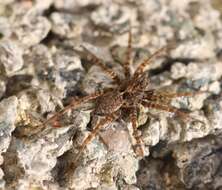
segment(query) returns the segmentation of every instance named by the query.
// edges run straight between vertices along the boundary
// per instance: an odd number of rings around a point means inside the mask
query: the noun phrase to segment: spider
[[[129,122],[131,122],[133,130],[133,136],[136,142],[133,146],[133,150],[138,157],[143,157],[144,153],[143,142],[137,126],[137,115],[140,104],[141,105],[147,108],[160,110],[172,113],[184,119],[188,119],[191,118],[188,113],[170,105],[173,98],[182,97],[188,97],[198,93],[187,92],[181,93],[175,93],[161,92],[154,89],[148,90],[149,84],[149,79],[147,75],[146,68],[154,59],[170,48],[172,48],[175,44],[170,44],[161,48],[155,52],[149,57],[147,58],[136,68],[134,73],[131,72],[130,67],[132,63],[132,33],[130,27],[128,37],[128,43],[125,55],[125,60],[122,64],[125,78],[121,80],[118,75],[104,64],[103,61],[86,48],[83,45],[83,49],[89,54],[91,62],[98,66],[112,79],[113,83],[117,84],[117,87],[110,89],[105,89],[102,91],[91,94],[72,100],[71,103],[48,119],[43,123],[44,127],[48,124],[55,127],[61,127],[58,121],[60,117],[71,109],[75,109],[86,102],[95,101],[95,105],[92,114],[95,115],[102,116],[102,118],[93,128],[91,133],[84,139],[74,160],[74,163],[77,162],[87,145],[94,139],[101,129],[123,116],[125,112],[128,116]]]

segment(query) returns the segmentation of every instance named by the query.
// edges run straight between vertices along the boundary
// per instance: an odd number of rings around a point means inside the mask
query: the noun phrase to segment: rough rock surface
[[[222,83],[222,5],[220,0],[173,0],[169,1],[163,0],[112,0],[108,1],[94,0],[1,0],[0,5],[0,189],[13,190],[66,190],[70,189],[77,190],[154,190],[173,189],[184,190],[188,189],[215,190],[222,189],[222,95],[221,91]],[[88,56],[82,47],[86,47],[105,62],[105,64],[123,78],[123,71],[119,63],[124,61],[130,23],[132,28],[133,44],[133,72],[140,62],[159,48],[173,41],[177,44],[175,48],[168,51],[166,55],[157,58],[149,67],[150,89],[154,88],[172,92],[189,92],[202,91],[206,92],[192,97],[177,98],[171,103],[176,107],[189,110],[193,120],[186,121],[171,114],[141,107],[138,119],[139,128],[145,147],[145,157],[141,158],[136,157],[132,147],[134,140],[131,124],[121,119],[114,122],[100,131],[98,136],[86,147],[77,164],[73,165],[73,161],[83,140],[90,132],[95,123],[102,118],[92,117],[94,103],[87,103],[78,108],[63,115],[59,120],[63,127],[54,129],[51,125],[41,126],[42,122],[60,110],[76,97],[86,95],[105,88],[114,87],[110,79],[100,68],[89,61]]]

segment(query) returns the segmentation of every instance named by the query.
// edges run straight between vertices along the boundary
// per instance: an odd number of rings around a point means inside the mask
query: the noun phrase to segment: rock
[[[214,184],[215,177],[218,176],[216,171],[220,168],[220,162],[221,156],[219,152],[216,151],[220,149],[215,148],[219,146],[220,146],[220,141],[217,140],[217,138],[211,139],[212,138],[207,139],[207,137],[204,141],[204,139],[199,141],[194,142],[187,145],[178,146],[175,150],[174,154],[177,161],[177,165],[179,168],[180,174],[180,178],[187,188],[195,187],[196,188],[204,188],[208,187],[213,189],[219,184]]]
[[[47,18],[46,18],[42,16],[35,17],[35,16],[27,14],[22,17],[21,20],[17,21],[19,23],[15,23],[15,30],[13,30],[18,40],[25,49],[38,44],[39,43],[47,36],[51,28],[51,25]]]
[[[55,0],[54,3],[54,4],[57,9],[61,9],[61,10],[63,9],[69,11],[69,10],[72,11],[77,11],[82,8],[89,6],[96,6],[98,5],[103,1],[99,0],[93,1],[93,2],[89,0],[77,1],[79,0],[64,0],[66,1],[60,0]]]
[[[9,76],[14,74],[17,71],[21,69],[24,63],[23,58],[23,52],[16,42],[14,42],[10,40],[2,40],[0,44],[0,54],[1,52],[0,61],[0,67],[4,67],[3,68],[6,74],[7,75]]]
[[[195,1],[191,0],[175,1],[156,0],[145,1],[119,0],[111,1],[69,0],[21,1],[5,0],[0,2],[0,140],[1,144],[0,153],[0,189],[25,189],[64,190],[68,189],[83,190],[95,189],[106,190],[181,189],[210,189],[215,190],[221,188],[221,136],[222,116],[221,90],[222,68],[221,58],[222,38],[221,9],[217,0]],[[167,93],[194,92],[193,96],[175,98],[170,103],[164,99],[160,99],[158,103],[167,107],[173,106],[185,112],[189,113],[187,118],[174,113],[139,106],[137,111],[138,133],[141,137],[145,153],[143,158],[138,158],[133,150],[135,139],[126,108],[121,109],[121,117],[111,124],[101,129],[83,150],[78,161],[74,161],[85,138],[90,135],[96,124],[103,116],[95,115],[94,109],[97,104],[96,99],[73,107],[65,113],[44,125],[44,121],[58,113],[77,99],[95,92],[113,88],[122,93],[125,99],[122,87],[117,89],[118,84],[113,82],[107,74],[91,60],[89,55],[83,46],[96,55],[109,68],[117,74],[122,82],[124,78],[123,64],[126,59],[126,53],[128,41],[128,31],[131,25],[132,33],[132,56],[133,62],[130,69],[133,73],[141,62],[160,48],[172,42],[176,44],[174,48],[169,48],[166,52],[162,52],[145,68],[149,79],[147,90],[154,89],[165,97]]]
[[[2,165],[4,161],[3,152],[4,154],[7,150],[10,144],[12,136],[12,132],[13,132],[15,128],[15,124],[17,113],[17,109],[18,101],[16,97],[11,97],[9,98],[4,100],[0,102],[0,145],[1,143],[0,152],[0,165]],[[1,168],[0,173],[1,173],[0,184],[1,188],[4,188],[5,184],[5,180],[3,179],[4,173]]]
[[[83,28],[84,24],[84,20],[77,16],[76,17],[71,14],[66,14],[64,13],[62,14],[58,12],[53,12],[50,17],[52,21],[52,32],[58,35],[63,38],[71,38],[78,37],[81,35]]]

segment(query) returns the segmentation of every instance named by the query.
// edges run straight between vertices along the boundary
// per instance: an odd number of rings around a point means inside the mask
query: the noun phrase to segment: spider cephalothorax
[[[145,93],[149,83],[148,82],[147,74],[146,73],[141,76],[140,77],[135,79],[131,78],[132,79],[126,79],[121,82],[118,87],[107,92],[102,95],[97,99],[95,109],[95,113],[99,115],[104,115],[113,113],[123,107],[128,108],[126,107],[131,107],[138,106],[138,105],[141,101],[145,95]]]
[[[185,119],[191,118],[188,114],[182,111],[177,108],[170,105],[172,99],[177,97],[186,96],[193,96],[195,93],[172,93],[162,92],[158,90],[153,89],[149,89],[149,80],[146,72],[145,71],[146,66],[150,64],[154,57],[158,56],[170,47],[172,47],[171,45],[166,46],[160,49],[153,54],[142,62],[136,69],[134,73],[130,72],[132,50],[131,45],[131,41],[132,35],[130,29],[129,33],[128,44],[125,61],[122,65],[123,67],[125,77],[122,81],[118,75],[109,68],[96,56],[84,47],[82,48],[90,55],[90,61],[98,66],[100,66],[103,70],[113,81],[117,87],[110,89],[103,89],[102,91],[79,98],[75,99],[67,106],[62,110],[44,122],[44,127],[47,123],[57,127],[60,126],[58,119],[65,113],[70,109],[74,109],[86,102],[94,100],[95,104],[92,114],[102,116],[102,119],[94,126],[92,131],[85,139],[79,149],[79,151],[74,160],[74,164],[76,162],[85,148],[92,140],[104,126],[108,125],[115,120],[122,116],[121,112],[127,112],[129,120],[132,124],[133,131],[133,135],[137,143],[133,146],[135,152],[137,156],[144,157],[144,152],[142,147],[143,143],[140,137],[140,133],[138,132],[137,119],[138,110],[141,105],[148,108],[152,108],[173,113]]]

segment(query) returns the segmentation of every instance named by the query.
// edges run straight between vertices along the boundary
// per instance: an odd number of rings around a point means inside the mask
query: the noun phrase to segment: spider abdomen
[[[122,94],[118,93],[115,92],[117,91],[113,91],[106,93],[100,97],[98,99],[96,103],[95,113],[99,115],[104,115],[113,113],[119,109],[123,104],[124,102]]]

